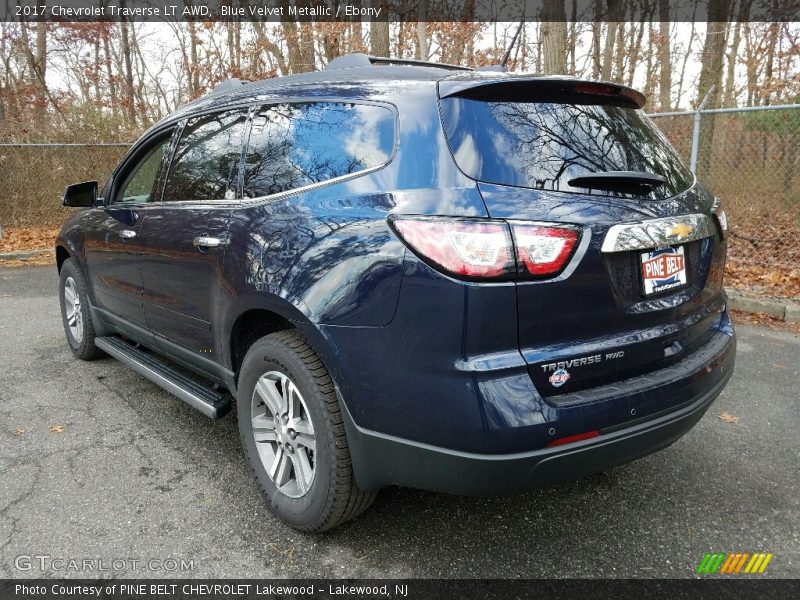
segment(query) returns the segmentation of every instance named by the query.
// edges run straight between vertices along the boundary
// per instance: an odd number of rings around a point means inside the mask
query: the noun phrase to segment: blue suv
[[[92,181],[67,187],[62,203],[83,208],[69,217],[56,243],[60,298],[67,341],[77,357],[88,360],[108,353],[212,418],[221,418],[235,404],[245,454],[275,514],[306,532],[326,530],[365,511],[383,486],[398,485],[462,494],[500,494],[524,490],[606,469],[668,446],[693,427],[724,387],[734,369],[735,339],[722,288],[728,223],[719,202],[680,161],[675,151],[641,111],[645,96],[624,86],[560,77],[516,76],[501,72],[352,55],[333,60],[324,71],[251,83],[231,80],[156,124],[136,142],[102,188]]]

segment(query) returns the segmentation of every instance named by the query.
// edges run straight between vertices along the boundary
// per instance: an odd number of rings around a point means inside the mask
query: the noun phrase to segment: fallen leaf
[[[730,414],[726,412],[721,412],[719,418],[724,422],[730,424],[737,424],[739,421],[739,417]]]
[[[65,430],[65,426],[60,424],[56,424],[49,427],[49,431],[52,433],[63,433]]]
[[[23,428],[17,428],[14,434],[18,436],[24,434],[26,430]]]

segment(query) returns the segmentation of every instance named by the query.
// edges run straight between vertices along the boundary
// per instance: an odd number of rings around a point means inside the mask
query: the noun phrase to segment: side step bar
[[[231,396],[213,390],[196,380],[189,378],[158,358],[136,347],[119,337],[113,336],[95,338],[95,345],[108,354],[130,367],[138,373],[193,407],[212,419],[222,418],[231,408]]]

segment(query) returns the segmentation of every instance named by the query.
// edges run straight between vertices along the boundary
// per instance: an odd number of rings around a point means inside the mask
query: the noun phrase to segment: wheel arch
[[[56,261],[57,271],[60,273],[63,265],[66,260],[72,257],[72,255],[68,248],[63,244],[57,244],[55,248]]]
[[[225,328],[227,336],[224,342],[224,348],[237,383],[242,362],[248,350],[256,340],[269,334],[291,329],[296,329],[305,337],[309,344],[322,361],[337,387],[341,386],[343,376],[332,340],[298,308],[285,299],[272,295],[260,294],[239,302],[229,310]]]

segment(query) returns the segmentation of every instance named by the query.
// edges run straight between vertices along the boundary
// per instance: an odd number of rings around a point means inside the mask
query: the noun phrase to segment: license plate
[[[672,246],[641,253],[641,271],[645,296],[659,293],[686,285],[687,281],[685,255],[683,246]]]

